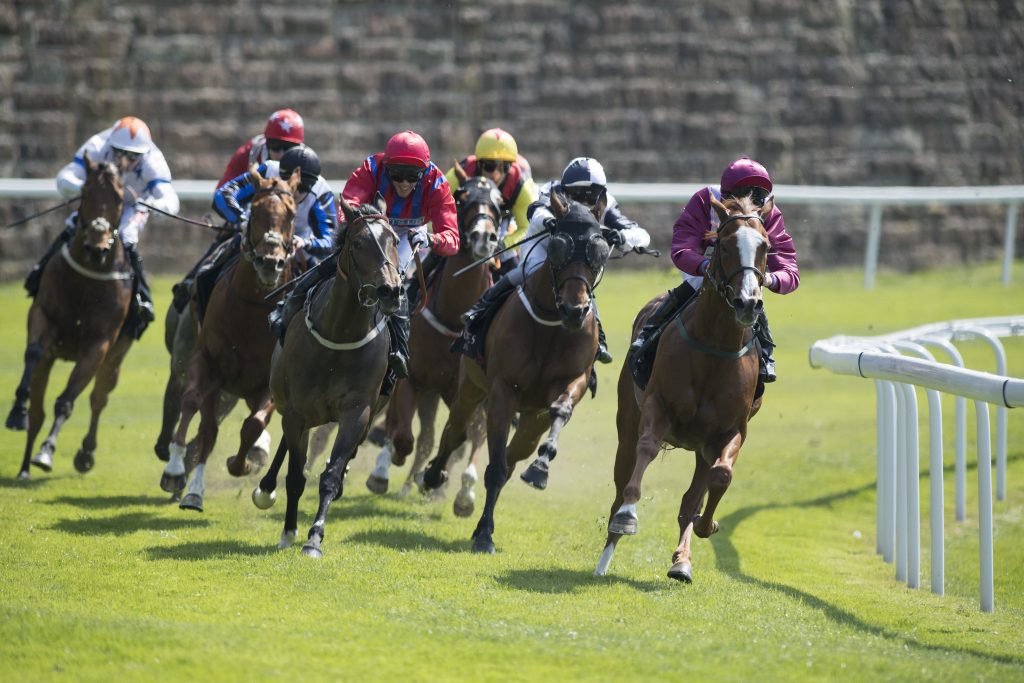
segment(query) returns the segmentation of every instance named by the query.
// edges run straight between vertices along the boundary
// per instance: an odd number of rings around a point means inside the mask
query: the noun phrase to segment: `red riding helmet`
[[[304,126],[302,116],[290,109],[283,109],[274,112],[267,121],[264,133],[266,139],[275,139],[300,144],[304,142]]]
[[[772,192],[773,186],[770,176],[763,165],[747,157],[741,157],[726,167],[722,174],[720,187],[722,192],[732,192],[736,187],[756,186]]]
[[[395,164],[410,165],[426,169],[430,161],[430,153],[428,145],[420,135],[410,130],[395,134],[388,142],[385,148],[383,160],[385,164]]]

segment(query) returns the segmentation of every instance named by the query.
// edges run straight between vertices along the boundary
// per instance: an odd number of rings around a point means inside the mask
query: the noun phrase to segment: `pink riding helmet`
[[[720,188],[722,192],[730,192],[737,187],[750,186],[755,186],[763,188],[769,192],[773,189],[772,181],[765,167],[759,163],[747,157],[741,157],[727,166],[723,171]]]

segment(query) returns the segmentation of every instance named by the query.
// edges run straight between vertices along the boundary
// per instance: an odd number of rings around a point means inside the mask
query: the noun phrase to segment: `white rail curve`
[[[994,611],[991,457],[988,404],[996,404],[996,488],[999,501],[1005,498],[1007,408],[1024,406],[1024,380],[1006,376],[1006,357],[1000,338],[1024,335],[1024,315],[942,322],[875,337],[838,336],[815,342],[810,349],[810,365],[837,373],[875,379],[877,401],[876,551],[889,563],[895,559],[896,577],[912,588],[920,587],[920,508],[917,400],[914,386],[924,388],[929,402],[929,500],[932,592],[942,595],[944,588],[943,454],[941,392],[956,395],[956,449],[955,470],[957,522],[966,518],[966,398],[975,401],[976,421],[979,527],[980,597],[981,611]],[[989,344],[996,355],[997,375],[965,369],[962,358],[952,342],[978,338]],[[925,344],[941,349],[951,357],[952,364],[937,363]],[[901,357],[900,352],[912,354],[920,358]]]
[[[876,276],[882,229],[882,211],[885,206],[994,204],[1007,206],[1004,236],[1002,283],[1005,287],[1010,285],[1020,204],[1024,203],[1024,185],[977,187],[871,187],[775,185],[775,195],[785,204],[839,204],[869,207],[869,225],[865,248],[864,287],[871,290]],[[689,183],[609,183],[609,189],[621,202],[672,203],[681,206],[704,185]],[[0,198],[59,199],[53,179],[0,178]],[[216,184],[215,180],[174,180],[174,186],[180,197],[186,200],[205,200],[211,198]],[[329,183],[340,192],[345,181],[333,180]]]

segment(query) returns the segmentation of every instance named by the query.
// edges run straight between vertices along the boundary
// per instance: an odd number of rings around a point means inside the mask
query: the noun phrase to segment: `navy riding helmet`
[[[282,179],[288,180],[293,172],[298,168],[301,175],[299,189],[303,192],[309,192],[320,177],[321,169],[321,163],[318,156],[312,148],[304,145],[299,145],[286,151],[280,161],[280,174]]]

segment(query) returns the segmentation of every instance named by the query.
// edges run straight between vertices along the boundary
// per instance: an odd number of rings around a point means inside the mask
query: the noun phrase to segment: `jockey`
[[[247,172],[252,164],[259,166],[269,161],[279,162],[284,154],[290,149],[303,143],[304,139],[304,123],[302,117],[296,112],[290,109],[283,109],[274,112],[267,121],[263,133],[253,137],[235,151],[216,186],[218,190],[226,184]],[[198,271],[223,242],[231,239],[234,234],[230,231],[221,231],[181,281],[172,286],[174,305],[179,311],[183,311],[189,299],[191,285]]]
[[[629,360],[634,376],[648,374],[654,342],[664,327],[700,290],[714,242],[706,236],[717,227],[718,217],[709,198],[751,197],[756,206],[761,207],[772,200],[773,206],[764,224],[770,244],[765,277],[767,289],[778,294],[789,294],[799,286],[799,272],[792,238],[786,231],[782,213],[772,198],[773,183],[765,167],[752,159],[741,157],[727,166],[722,174],[720,186],[708,186],[694,194],[674,224],[671,254],[672,261],[683,273],[683,283],[669,291],[669,296],[651,315],[630,347]],[[776,378],[773,354],[774,344],[763,309],[753,329],[761,346],[760,380],[764,383],[774,382]]]
[[[286,181],[296,172],[302,174],[295,199],[296,211],[292,241],[293,249],[301,251],[309,267],[314,266],[329,255],[333,249],[337,210],[334,193],[328,182],[320,175],[321,163],[314,150],[302,144],[287,150],[279,161],[268,160],[258,167],[257,172],[265,178],[280,177]],[[215,192],[214,209],[230,224],[243,224],[247,218],[246,208],[253,198],[257,190],[248,171],[225,184]],[[224,247],[220,248],[210,260],[199,269],[197,280],[210,290],[223,266],[240,250],[241,234],[237,234]]]
[[[77,151],[73,160],[60,171],[56,178],[57,189],[66,199],[80,195],[86,177],[85,154],[93,161],[112,162],[117,168],[126,189],[124,207],[119,228],[119,235],[135,277],[133,302],[125,328],[138,339],[155,316],[149,288],[137,248],[139,237],[149,217],[149,210],[138,201],[143,200],[155,209],[174,215],[178,213],[180,206],[179,198],[171,184],[171,173],[163,154],[153,142],[149,127],[139,118],[128,116],[120,119],[111,127],[92,136]],[[77,211],[66,220],[64,229],[25,280],[25,287],[31,297],[36,295],[44,265],[74,234]]]
[[[599,217],[604,233],[610,244],[620,246],[624,251],[649,246],[650,238],[648,232],[622,213],[615,198],[607,191],[607,181],[603,167],[595,158],[579,157],[572,160],[563,171],[560,181],[550,181],[540,188],[538,200],[531,205],[527,238],[549,230],[555,219],[550,210],[550,196],[553,191],[591,207]],[[527,277],[546,262],[546,238],[540,238],[524,248],[528,251],[524,263],[504,276],[483,294],[480,299],[463,317],[468,338],[480,331],[472,324],[477,320],[486,320],[490,311],[501,303],[510,292],[524,283]],[[605,336],[595,304],[594,312],[598,322],[599,340],[597,360],[609,364],[613,359],[608,349]]]
[[[302,117],[296,112],[290,109],[283,109],[274,112],[267,121],[263,134],[257,135],[238,148],[231,158],[217,186],[219,188],[246,172],[252,164],[260,165],[268,161],[280,161],[284,153],[294,147],[304,143],[304,123]]]

